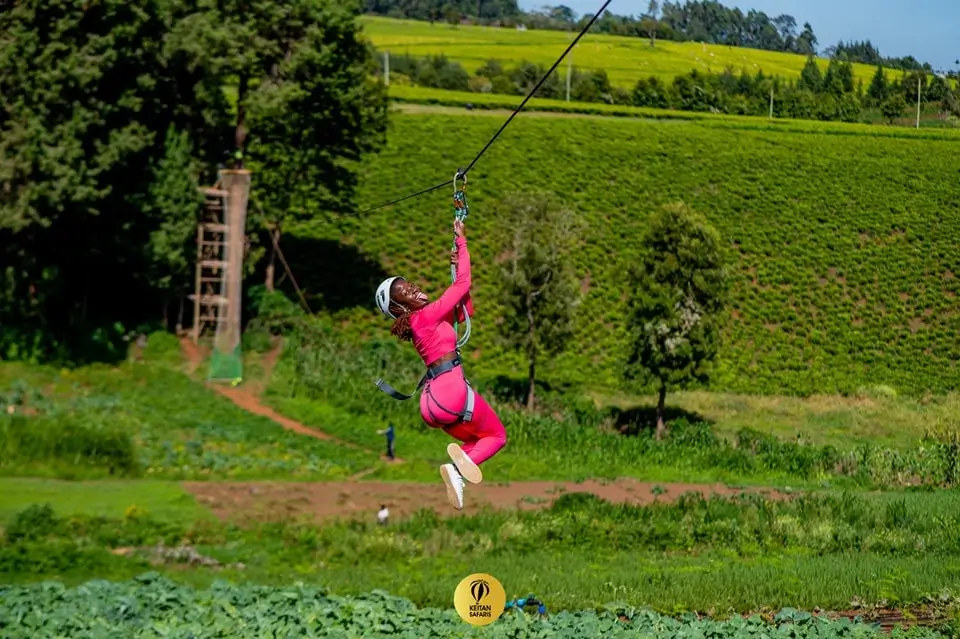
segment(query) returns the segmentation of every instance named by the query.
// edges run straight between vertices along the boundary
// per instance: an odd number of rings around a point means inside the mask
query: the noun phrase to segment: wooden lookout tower
[[[212,330],[214,335],[210,380],[234,380],[242,377],[242,364],[240,344],[243,264],[246,240],[245,226],[250,184],[250,172],[246,170],[221,170],[216,185],[201,190],[205,197],[204,213],[198,228],[195,291],[190,297],[194,301],[193,342],[198,343],[202,335]]]

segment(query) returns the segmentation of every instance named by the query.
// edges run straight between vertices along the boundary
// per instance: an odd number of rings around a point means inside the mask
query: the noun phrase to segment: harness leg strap
[[[467,382],[466,386],[467,394],[462,419],[463,422],[470,422],[473,416],[475,403],[475,394],[471,385]]]
[[[401,401],[405,401],[410,399],[418,392],[422,389],[426,381],[427,377],[423,376],[420,380],[414,393],[409,395],[401,393],[388,384],[380,377],[376,382],[376,384],[379,389],[394,399]]]

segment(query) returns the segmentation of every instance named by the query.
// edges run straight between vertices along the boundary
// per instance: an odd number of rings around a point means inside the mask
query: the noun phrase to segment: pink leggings
[[[466,401],[466,386],[462,371],[459,367],[427,383],[420,397],[421,416],[429,426],[442,429],[451,436],[463,443],[461,447],[470,459],[478,465],[495,455],[506,443],[506,432],[498,416],[482,397],[475,392],[474,412],[470,422],[460,423],[460,417],[453,411],[462,411]]]

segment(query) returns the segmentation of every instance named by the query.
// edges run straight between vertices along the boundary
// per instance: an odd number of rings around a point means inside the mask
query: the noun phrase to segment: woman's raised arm
[[[470,287],[472,283],[469,254],[465,236],[458,235],[455,242],[458,256],[456,277],[454,281],[440,297],[417,312],[423,321],[436,324],[449,319],[458,305],[466,300],[467,310],[472,317],[472,302],[469,298]]]

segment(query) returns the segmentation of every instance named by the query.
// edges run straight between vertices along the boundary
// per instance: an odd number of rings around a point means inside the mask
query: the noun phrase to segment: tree
[[[650,20],[649,36],[650,40],[650,46],[655,47],[656,32],[658,24],[658,17],[660,8],[659,5],[658,0],[650,0],[648,7],[648,13]]]
[[[271,237],[266,287],[273,290],[273,245],[279,242],[282,228],[289,223],[349,208],[356,183],[356,166],[361,157],[380,148],[384,141],[387,112],[386,90],[376,73],[373,51],[360,36],[359,5],[329,0],[192,0],[198,11],[180,22],[171,37],[171,45],[188,57],[192,65],[202,67],[225,82],[234,77],[237,99],[234,139],[236,165],[247,165],[258,174],[251,199],[264,210],[265,218],[261,220]]]
[[[193,284],[193,263],[195,258],[197,226],[203,199],[199,192],[199,176],[203,170],[194,157],[194,150],[188,134],[177,130],[171,126],[167,132],[164,145],[164,156],[156,163],[146,199],[140,207],[142,212],[151,218],[151,230],[147,244],[149,264],[146,274],[152,286],[162,295],[165,325],[169,326],[169,303],[178,299],[180,304],[176,328],[179,329],[182,321],[183,299]]]
[[[823,86],[823,76],[818,65],[813,55],[808,55],[805,65],[802,70],[796,87],[801,90],[807,90],[816,93],[822,90]]]
[[[795,17],[784,14],[773,19],[773,24],[777,29],[783,42],[783,50],[790,52],[794,51],[796,44],[796,31],[797,23]]]
[[[796,44],[797,52],[806,55],[815,55],[817,51],[817,45],[818,41],[809,22],[805,22],[801,33],[796,40]]]
[[[151,199],[152,168],[166,152],[165,136],[169,128],[191,133],[219,126],[211,106],[220,90],[166,51],[164,38],[170,17],[157,0],[22,0],[0,11],[0,78],[0,264],[10,265],[0,311],[1,331],[29,335],[38,357],[80,360],[117,356],[122,327],[145,321],[144,308],[155,322],[159,317],[154,286],[163,286],[162,279],[146,275],[161,268],[148,246],[158,218],[141,214]],[[15,346],[8,341],[0,346],[4,351]],[[197,144],[198,154],[210,149]]]
[[[888,119],[889,123],[893,124],[897,118],[901,117],[906,108],[906,102],[901,93],[895,93],[887,98],[881,105],[881,110],[884,117]]]
[[[558,5],[549,9],[549,16],[554,20],[571,25],[575,22],[576,16],[573,10],[569,7],[565,5]]]
[[[151,0],[23,0],[0,10],[0,74],[0,326],[0,355],[29,340],[34,355],[79,361],[118,355],[123,332],[146,322],[159,323],[161,307],[182,294],[192,243],[188,234],[201,166],[210,171],[232,145],[246,153],[235,158],[260,171],[258,200],[275,216],[270,222],[332,210],[347,210],[358,159],[382,142],[386,105],[384,88],[369,74],[369,47],[359,36],[355,8],[347,11],[331,1]],[[236,110],[229,104],[224,91],[236,90]]]
[[[703,218],[680,202],[665,207],[655,215],[641,244],[642,255],[630,276],[631,295],[628,313],[629,329],[632,333],[624,375],[628,381],[656,382],[658,389],[656,416],[656,436],[659,440],[665,432],[664,409],[668,388],[682,388],[694,382],[706,382],[719,345],[720,314],[726,301],[727,283],[719,233]]]
[[[886,99],[889,93],[889,87],[883,66],[879,64],[875,73],[867,89],[867,97],[875,104],[880,104]]]
[[[537,366],[542,357],[555,355],[562,351],[573,334],[575,318],[579,303],[578,282],[569,257],[577,242],[578,221],[572,212],[554,205],[546,194],[510,197],[497,208],[505,209],[495,214],[506,219],[506,227],[513,231],[507,242],[508,256],[501,265],[503,281],[501,288],[504,320],[500,325],[501,340],[508,346],[523,353],[528,363],[528,385],[526,403],[528,410],[534,409]]]
[[[821,90],[835,97],[839,98],[845,93],[846,89],[844,82],[845,79],[842,74],[842,63],[835,58],[829,60],[827,71],[824,75]],[[852,74],[850,79],[852,82]]]

